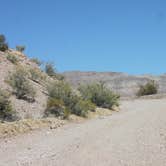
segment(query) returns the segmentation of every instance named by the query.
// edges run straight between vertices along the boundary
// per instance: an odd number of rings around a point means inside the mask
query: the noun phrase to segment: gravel
[[[139,100],[122,101],[121,105],[121,112],[116,112],[111,116],[89,120],[82,123],[76,124],[72,123],[53,130],[45,130],[37,131],[15,137],[8,139],[4,139],[0,140],[0,166],[38,166],[36,165],[45,166],[166,166],[166,99],[143,99]]]

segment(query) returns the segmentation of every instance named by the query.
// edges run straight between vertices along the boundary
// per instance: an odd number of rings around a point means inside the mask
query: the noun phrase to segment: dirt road
[[[54,130],[44,130],[31,133],[5,140],[0,140],[0,166],[166,166],[166,99],[145,100],[123,101],[121,107],[121,112],[115,113],[111,116],[90,120],[80,124],[70,124]]]

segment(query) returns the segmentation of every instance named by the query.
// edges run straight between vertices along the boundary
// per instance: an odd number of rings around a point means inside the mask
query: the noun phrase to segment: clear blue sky
[[[16,44],[27,45],[26,54],[31,57],[37,57],[45,61],[51,61],[55,62],[58,71],[78,70],[89,71],[120,71],[135,74],[149,73],[158,74],[166,72],[166,0],[0,0],[1,19],[0,20],[0,33],[5,34],[10,46],[14,48]]]

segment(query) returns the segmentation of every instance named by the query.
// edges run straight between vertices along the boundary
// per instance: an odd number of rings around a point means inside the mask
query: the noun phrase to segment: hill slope
[[[46,108],[47,96],[45,93],[46,85],[47,81],[51,80],[51,78],[47,76],[44,72],[41,71],[37,64],[32,61],[23,54],[17,51],[11,50],[6,51],[8,52],[0,52],[0,85],[1,89],[9,91],[12,95],[10,97],[13,107],[17,113],[17,116],[20,118],[38,118],[42,117],[45,109]],[[12,89],[6,81],[8,78],[9,74],[15,71],[18,66],[20,66],[26,70],[29,71],[31,70],[34,74],[36,71],[45,79],[41,80],[35,80],[31,79],[30,73],[28,71],[29,76],[28,77],[29,80],[31,85],[32,85],[36,92],[35,101],[33,102],[27,102],[27,101],[16,98],[16,96],[12,94]],[[11,55],[16,57],[18,62],[17,63],[17,64],[12,63],[8,58],[8,55]]]

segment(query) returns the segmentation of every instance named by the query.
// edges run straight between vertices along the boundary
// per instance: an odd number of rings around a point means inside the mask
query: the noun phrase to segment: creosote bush
[[[70,113],[80,116],[86,117],[88,111],[95,111],[95,105],[93,104],[89,101],[83,101],[83,99],[79,96],[74,93],[69,85],[63,81],[57,81],[48,86],[48,90],[49,98],[48,100],[46,113],[51,112],[49,113],[53,112],[60,116],[67,118]]]
[[[17,97],[18,99],[22,99],[26,100],[30,102],[33,102],[35,99],[35,91],[32,85],[31,85],[29,80],[28,79],[28,74],[22,67],[18,67],[16,70],[16,71],[9,75],[8,82],[11,86],[13,89],[14,93]]]
[[[25,46],[17,45],[16,48],[16,50],[22,53],[23,52],[24,52],[26,47]]]
[[[158,90],[158,85],[154,82],[156,81],[152,80],[150,81],[144,85],[141,85],[137,93],[137,97],[138,96],[150,95],[157,94]]]
[[[12,120],[14,118],[14,114],[15,114],[12,108],[11,102],[10,102],[9,98],[9,94],[5,91],[0,89],[0,119],[3,120]]]
[[[9,54],[7,54],[7,58],[11,63],[16,64],[17,64],[18,60],[18,59],[15,55]]]
[[[106,87],[104,83],[100,82],[101,83],[95,83],[87,85],[81,85],[78,89],[80,92],[84,100],[89,100],[93,103],[100,107],[111,109],[112,109],[113,106],[119,106],[118,101],[120,97],[119,95],[114,94],[111,90]]]
[[[4,51],[8,50],[8,43],[7,45],[5,36],[1,34],[0,37],[0,51],[6,52]]]

